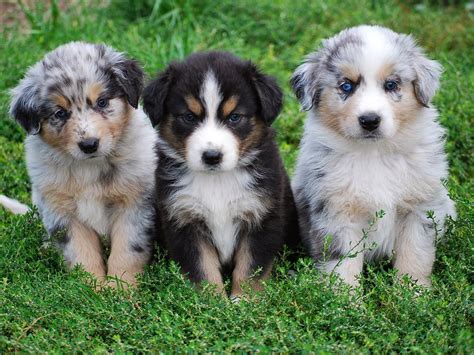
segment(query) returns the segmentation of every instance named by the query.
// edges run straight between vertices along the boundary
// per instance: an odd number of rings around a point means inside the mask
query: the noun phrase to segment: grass
[[[23,132],[8,117],[8,89],[15,86],[27,68],[56,46],[71,40],[106,42],[140,60],[150,76],[171,60],[182,58],[193,51],[213,48],[227,50],[254,61],[265,71],[276,76],[285,93],[285,108],[275,124],[281,149],[287,168],[292,172],[301,134],[304,116],[288,84],[289,77],[304,55],[314,49],[322,38],[330,36],[345,27],[363,23],[382,24],[397,31],[414,33],[432,57],[440,61],[445,68],[441,89],[434,101],[441,113],[440,121],[447,129],[447,148],[452,174],[446,184],[457,205],[458,220],[448,222],[448,232],[439,243],[433,278],[433,289],[415,296],[416,287],[407,280],[401,284],[387,263],[367,267],[362,280],[363,288],[352,295],[343,287],[336,287],[337,280],[319,275],[308,258],[302,258],[291,268],[296,268],[295,277],[288,277],[289,262],[283,260],[278,262],[272,279],[262,293],[248,301],[233,305],[208,291],[198,292],[180,274],[177,266],[160,257],[146,272],[138,289],[127,292],[111,290],[95,293],[90,277],[78,269],[67,273],[59,254],[41,244],[44,231],[36,214],[13,216],[0,208],[0,352],[63,352],[216,351],[416,352],[425,353],[444,352],[471,353],[474,347],[473,316],[474,207],[472,202],[473,180],[474,55],[474,21],[463,2],[451,1],[449,6],[439,5],[437,1],[426,1],[415,8],[416,1],[348,0],[343,4],[337,0],[302,2],[286,0],[256,1],[121,0],[96,6],[95,2],[75,1],[65,10],[55,0],[50,3],[37,2],[34,8],[23,6],[27,23],[16,23],[0,32],[0,192],[29,203],[30,190],[23,155]]]

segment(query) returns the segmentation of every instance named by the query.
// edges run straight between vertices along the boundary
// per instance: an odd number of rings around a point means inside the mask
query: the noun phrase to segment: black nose
[[[99,145],[99,139],[95,138],[87,138],[78,143],[78,145],[81,150],[82,151],[87,154],[93,153],[98,150],[97,149]]]
[[[375,113],[366,113],[368,114],[361,115],[358,119],[361,126],[363,128],[369,131],[373,131],[373,130],[377,129],[380,124],[381,119],[379,115]]]
[[[222,160],[223,155],[220,151],[211,149],[212,150],[206,150],[202,155],[202,159],[204,163],[211,166],[219,164]]]

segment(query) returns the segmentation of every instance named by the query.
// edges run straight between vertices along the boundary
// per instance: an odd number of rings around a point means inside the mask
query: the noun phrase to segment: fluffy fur
[[[101,281],[106,275],[119,277],[128,283],[134,284],[136,275],[150,258],[155,217],[153,200],[155,183],[154,175],[157,159],[155,151],[156,133],[143,111],[137,106],[143,85],[143,73],[138,63],[104,45],[73,42],[57,48],[29,69],[25,77],[12,92],[11,113],[29,134],[25,140],[27,166],[32,184],[32,201],[38,208],[47,231],[55,243],[63,252],[67,264],[72,267],[79,263]],[[108,262],[104,263],[100,235],[105,235],[112,246]]]
[[[192,281],[199,282],[204,280],[216,285],[219,292],[223,292],[223,271],[231,270],[233,279],[231,297],[242,294],[241,284],[259,271],[253,286],[259,288],[258,280],[269,276],[273,260],[286,239],[294,241],[298,237],[296,211],[290,186],[270,126],[280,111],[282,94],[274,79],[259,72],[252,63],[243,61],[230,54],[221,52],[196,53],[182,62],[171,63],[144,91],[144,108],[154,123],[159,125],[159,147],[160,165],[157,172],[158,202],[165,244],[172,258],[176,260]]]
[[[455,209],[441,181],[447,178],[448,168],[444,151],[444,130],[437,121],[437,110],[429,103],[438,88],[441,67],[437,62],[427,59],[412,37],[377,26],[361,26],[345,30],[322,43],[322,48],[308,56],[303,64],[296,69],[291,81],[295,92],[303,107],[308,113],[293,185],[304,242],[320,268],[328,272],[336,271],[348,284],[357,285],[364,261],[393,254],[393,263],[400,273],[410,275],[421,284],[430,286],[430,276],[435,256],[435,228],[426,211],[434,211],[437,229],[442,229],[446,215],[455,215]],[[378,210],[385,210],[385,216],[369,226]],[[332,236],[332,242],[325,248],[327,235]],[[363,230],[367,231],[367,239],[362,240]],[[348,259],[347,254],[358,254]],[[375,248],[367,248],[375,242]]]

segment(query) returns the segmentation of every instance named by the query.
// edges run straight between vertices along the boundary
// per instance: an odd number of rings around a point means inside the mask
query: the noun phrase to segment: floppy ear
[[[312,110],[313,106],[317,107],[322,89],[321,86],[321,82],[319,74],[322,72],[322,64],[324,56],[321,50],[320,51],[309,55],[305,60],[304,63],[297,67],[290,80],[290,83],[297,98],[300,102],[303,110],[306,111]]]
[[[39,133],[41,128],[41,113],[38,95],[38,90],[37,86],[22,83],[12,90],[12,98],[10,106],[10,114],[26,131],[29,135],[35,135]]]
[[[138,107],[139,99],[143,89],[144,73],[140,65],[137,61],[133,60],[126,60],[115,65],[111,69],[119,85],[124,91],[128,101],[130,105],[136,109]]]
[[[427,108],[432,98],[435,94],[439,86],[439,81],[442,70],[442,66],[436,61],[426,58],[422,53],[418,53],[415,58],[414,63],[414,67],[416,75],[416,78],[413,83],[416,99],[424,106]]]
[[[259,99],[261,108],[261,116],[267,125],[270,126],[279,114],[282,108],[282,101],[283,97],[282,92],[276,81],[273,77],[261,73],[257,67],[251,63],[252,77]]]
[[[157,78],[150,82],[146,87],[144,91],[143,98],[143,106],[144,110],[149,117],[153,125],[158,125],[164,113],[164,104],[169,91],[170,84],[171,80],[171,76],[170,69],[168,69],[163,72],[158,74]]]

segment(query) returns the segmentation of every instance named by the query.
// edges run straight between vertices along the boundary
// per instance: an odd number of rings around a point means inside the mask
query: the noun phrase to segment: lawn
[[[413,33],[432,58],[439,60],[445,68],[440,89],[434,100],[441,113],[440,120],[447,129],[447,151],[452,172],[447,184],[458,211],[458,221],[449,221],[446,236],[439,241],[431,291],[420,292],[407,280],[401,284],[387,263],[369,266],[363,274],[362,288],[351,294],[333,277],[324,277],[313,268],[310,258],[302,258],[293,264],[285,260],[279,261],[263,293],[235,305],[205,289],[200,292],[182,277],[177,266],[157,254],[157,262],[147,269],[138,289],[130,291],[108,290],[96,293],[87,274],[78,269],[67,272],[59,255],[41,242],[45,232],[35,213],[16,217],[0,208],[0,353],[49,351],[54,352],[224,351],[401,352],[439,352],[472,353],[474,347],[473,316],[474,209],[472,195],[474,188],[473,162],[474,90],[474,13],[461,1],[438,1],[423,2],[420,6],[417,1],[337,0],[292,1],[288,0],[243,1],[129,0],[95,2],[78,0],[54,2],[37,1],[35,7],[24,7],[24,14],[14,13],[0,24],[0,192],[30,204],[30,189],[23,154],[24,132],[8,117],[9,89],[17,84],[27,68],[56,46],[72,40],[105,42],[141,61],[150,76],[170,62],[198,50],[215,49],[227,50],[254,61],[265,71],[277,77],[285,92],[285,106],[275,125],[281,150],[288,170],[292,172],[302,131],[304,116],[289,86],[289,77],[305,54],[315,49],[321,40],[349,26],[365,23],[385,25],[397,31]],[[293,277],[288,276],[289,268],[297,270]]]

